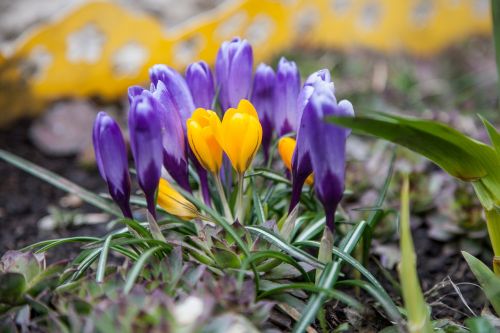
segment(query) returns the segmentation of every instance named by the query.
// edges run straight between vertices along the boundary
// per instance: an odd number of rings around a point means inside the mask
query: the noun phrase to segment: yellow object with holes
[[[133,12],[110,2],[95,2],[85,4],[54,22],[41,26],[18,45],[10,56],[0,56],[0,126],[30,112],[36,112],[46,102],[63,97],[82,97],[97,95],[109,100],[122,96],[127,87],[147,80],[148,68],[155,63],[165,63],[182,71],[189,62],[201,59],[213,63],[220,43],[235,36],[245,37],[253,44],[256,62],[263,61],[293,45],[299,44],[314,47],[328,47],[346,49],[360,46],[383,52],[404,51],[418,55],[430,55],[457,40],[472,34],[490,34],[491,25],[487,0],[322,0],[239,0],[199,15],[193,19],[166,31],[154,18]]]

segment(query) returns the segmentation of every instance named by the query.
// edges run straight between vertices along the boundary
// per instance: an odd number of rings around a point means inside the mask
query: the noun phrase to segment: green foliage
[[[400,220],[401,236],[400,240],[401,254],[401,260],[399,268],[399,272],[400,280],[404,302],[407,314],[407,328],[410,333],[428,333],[433,331],[430,319],[430,314],[421,289],[416,267],[416,258],[410,227],[409,190],[409,181],[407,175],[404,179],[401,194],[401,207]]]
[[[462,254],[466,260],[470,268],[479,282],[485,294],[498,315],[500,315],[500,278],[496,275],[483,263],[478,259],[466,252],[462,250]]]
[[[451,175],[462,180],[471,181],[482,204],[487,210],[491,210],[495,206],[500,206],[500,156],[494,148],[464,135],[449,126],[433,121],[393,115],[382,113],[372,113],[352,118],[345,117],[330,119],[335,123],[348,127],[359,133],[373,135],[403,146],[423,155],[441,167]]]

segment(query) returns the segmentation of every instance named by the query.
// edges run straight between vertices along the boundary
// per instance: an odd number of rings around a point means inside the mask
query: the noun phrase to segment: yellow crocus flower
[[[220,129],[217,134],[217,140],[230,160],[233,167],[238,173],[243,174],[249,167],[262,141],[262,127],[259,121],[257,112],[252,104],[247,100],[243,99],[239,103],[237,108],[231,108],[226,111],[223,118]]]
[[[199,217],[199,213],[196,207],[189,201],[173,188],[171,186],[167,180],[161,178],[159,184],[157,203],[162,208],[167,212],[180,218],[185,220],[189,220],[194,218]]]
[[[278,145],[278,150],[281,158],[284,164],[289,171],[292,172],[292,159],[296,144],[296,140],[290,137],[284,137],[279,140]],[[308,185],[312,185],[314,182],[313,173],[307,177],[306,182]]]
[[[214,111],[198,108],[187,121],[187,135],[189,144],[196,157],[203,167],[208,171],[215,174],[219,172],[222,164],[222,149],[215,136],[221,125],[219,117]]]

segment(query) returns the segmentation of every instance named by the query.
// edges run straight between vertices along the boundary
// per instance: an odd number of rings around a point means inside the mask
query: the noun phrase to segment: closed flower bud
[[[104,112],[99,112],[93,126],[93,133],[92,137],[96,160],[99,171],[102,177],[107,183],[110,195],[118,205],[126,218],[132,218],[132,215],[129,203],[130,195],[130,177],[128,169],[128,162],[125,144],[122,133],[116,121]]]
[[[158,205],[170,214],[171,214],[185,220],[189,220],[198,217],[199,213],[196,207],[189,201],[173,188],[171,186],[165,179],[161,178],[159,182],[159,187],[157,201]]]
[[[271,142],[273,131],[274,102],[275,94],[275,86],[276,76],[273,69],[271,67],[261,63],[256,70],[253,85],[251,101],[257,111],[263,130],[262,144],[266,161],[268,160],[269,148]]]
[[[296,140],[290,137],[284,137],[279,140],[278,145],[278,150],[281,158],[286,168],[291,172],[292,170],[292,158],[295,150],[296,144]],[[306,178],[306,182],[308,185],[312,185],[314,181],[312,173]]]
[[[187,123],[187,131],[188,141],[192,151],[195,155],[197,159],[206,170],[214,174],[218,173],[222,164],[222,149],[216,138],[216,134],[220,129],[221,124],[218,116],[214,111],[198,108],[188,120]]]
[[[189,65],[186,70],[186,81],[192,95],[195,107],[200,108],[211,109],[214,100],[215,94],[214,82],[212,73],[207,63],[203,61],[199,61],[201,62],[196,62]]]
[[[324,207],[326,215],[326,224],[333,233],[335,211],[342,197],[344,189],[345,173],[345,151],[346,141],[349,131],[343,128],[325,121],[325,117],[332,116],[353,116],[354,112],[351,103],[344,100],[337,104],[335,97],[329,85],[324,82],[319,82],[314,85],[314,90],[305,108],[297,140],[303,140],[309,151],[312,167],[315,177],[315,190],[319,199],[322,203]]]
[[[281,58],[276,73],[275,98],[274,109],[274,127],[280,137],[281,136],[294,131],[297,131],[298,117],[297,99],[300,91],[300,74],[295,62],[286,60],[285,58]]]
[[[262,128],[256,111],[252,104],[246,99],[241,100],[236,109],[232,108],[228,109],[224,115],[220,129],[217,135],[217,140],[230,160],[233,167],[238,173],[243,174],[250,165],[262,141]]]
[[[187,120],[195,108],[193,100],[188,86],[183,76],[173,69],[165,65],[154,65],[149,71],[151,81],[154,86],[158,88],[158,81],[162,81],[166,89],[162,95],[161,103],[169,110],[175,109],[181,117],[183,129]]]
[[[155,99],[148,93],[135,97],[130,108],[129,117],[130,145],[134,157],[138,181],[140,186],[145,194],[148,205],[148,209],[155,218],[155,206],[154,202],[156,189],[160,178],[163,159],[163,152],[161,126],[160,117],[158,112],[155,108]]]
[[[219,89],[219,99],[223,112],[232,107],[236,107],[241,99],[245,99],[249,98],[252,79],[253,63],[253,53],[251,45],[245,40],[239,38],[235,38],[229,41],[223,42],[218,52],[215,65],[215,70],[217,85]]]

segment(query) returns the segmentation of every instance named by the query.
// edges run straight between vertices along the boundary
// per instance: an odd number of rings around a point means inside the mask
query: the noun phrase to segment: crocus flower
[[[159,113],[155,108],[156,105],[155,100],[150,93],[138,95],[133,99],[129,114],[129,119],[130,143],[135,162],[138,181],[146,197],[148,209],[153,217],[156,217],[155,204],[155,194],[160,178],[163,159],[163,151],[161,127],[161,122]]]
[[[190,191],[188,172],[188,163],[186,153],[185,137],[181,118],[179,112],[174,108],[167,109],[168,105],[172,105],[167,102],[161,102],[169,99],[170,95],[163,81],[158,81],[156,86],[152,87],[153,93],[153,97],[155,97],[154,108],[158,113],[160,117],[163,149],[163,164],[165,168],[174,180],[186,191]]]
[[[159,206],[163,208],[168,213],[179,217],[180,218],[185,220],[189,220],[198,217],[199,213],[196,207],[171,186],[165,179],[161,178],[159,182],[158,196],[157,201]]]
[[[349,131],[343,128],[325,121],[325,117],[332,116],[353,116],[354,112],[351,103],[345,100],[337,104],[335,97],[331,90],[330,86],[324,82],[319,82],[314,85],[314,90],[304,110],[300,128],[298,135],[297,140],[303,140],[309,148],[312,167],[315,179],[315,190],[319,199],[322,203],[325,210],[327,227],[333,232],[334,226],[334,217],[335,211],[342,197],[344,189],[345,159],[345,151],[346,141]]]
[[[155,65],[149,69],[149,73],[152,84],[156,87],[158,87],[158,81],[162,81],[166,89],[160,101],[169,111],[175,109],[179,114],[181,118],[184,130],[186,122],[195,108],[193,100],[187,84],[183,76],[173,69],[165,65],[159,65]]]
[[[297,142],[292,161],[292,195],[289,209],[290,213],[297,204],[298,204],[303,185],[306,180],[313,171],[311,162],[310,151],[310,147],[306,140],[299,139],[297,134]],[[334,87],[331,81],[330,72],[326,69],[322,69],[310,75],[305,82],[303,87],[300,92],[297,101],[298,114],[300,122],[297,132],[300,132],[301,123],[304,108],[308,102],[315,89],[317,83],[321,83],[324,88],[330,90],[333,96],[334,92]]]
[[[215,70],[217,85],[219,92],[219,99],[223,112],[232,107],[236,107],[241,99],[247,99],[250,93],[253,64],[253,53],[251,45],[245,40],[239,38],[235,38],[230,41],[223,42],[218,52],[215,65]]]
[[[297,130],[298,117],[297,100],[300,90],[300,74],[296,65],[293,61],[289,61],[284,58],[281,58],[276,73],[275,96],[274,111],[274,127],[280,137],[281,136]]]
[[[228,109],[224,115],[220,128],[217,134],[217,140],[230,160],[233,167],[241,176],[250,165],[262,141],[262,128],[256,111],[253,105],[248,100],[244,99],[239,102],[237,109],[233,108]]]
[[[214,100],[215,94],[214,82],[212,73],[207,63],[203,61],[199,61],[191,64],[187,67],[185,77],[186,75],[186,81],[192,95],[195,107],[207,109],[211,109]]]
[[[261,63],[256,70],[253,85],[251,101],[257,110],[263,131],[262,140],[262,144],[266,163],[269,157],[269,146],[271,141],[273,128],[273,114],[274,106],[275,86],[276,76],[273,69],[269,66]]]
[[[222,164],[222,149],[216,138],[216,134],[220,129],[221,123],[219,117],[214,111],[198,108],[188,120],[187,123],[187,131],[188,141],[191,148],[197,159],[206,170],[214,174],[218,174]]]
[[[296,144],[296,140],[290,137],[284,137],[279,140],[278,145],[278,151],[283,162],[286,168],[292,173],[292,158],[295,150]],[[312,185],[314,181],[312,173],[305,180],[308,185]]]
[[[102,177],[107,183],[109,192],[114,201],[116,202],[122,211],[124,216],[132,219],[132,215],[129,203],[130,195],[130,179],[126,149],[122,133],[116,121],[104,112],[99,112],[93,126],[93,133],[92,137],[96,160],[99,171]]]

